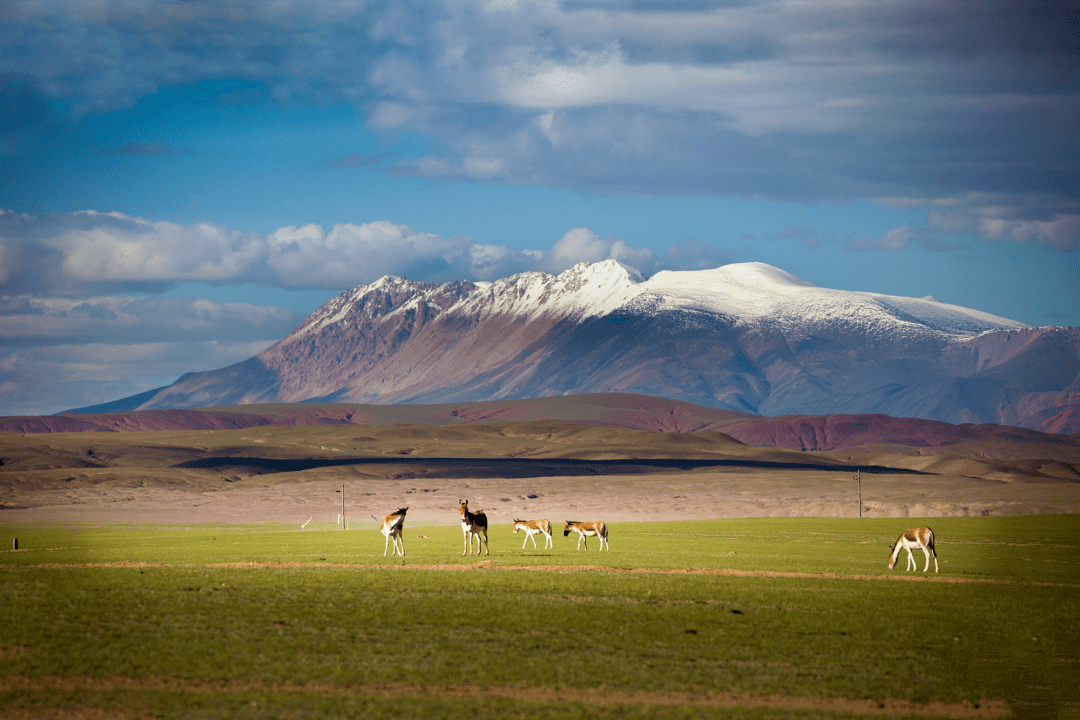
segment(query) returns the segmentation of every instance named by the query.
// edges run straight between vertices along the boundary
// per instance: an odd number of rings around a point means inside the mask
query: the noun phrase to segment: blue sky
[[[184,372],[222,367],[268,347],[328,298],[389,273],[424,281],[489,280],[528,270],[560,271],[577,262],[615,258],[646,273],[750,261],[770,263],[819,286],[939,299],[1040,326],[1080,323],[1080,44],[1075,3],[710,0],[360,2],[22,1],[0,3],[0,414],[40,414],[103,402],[169,383]]]

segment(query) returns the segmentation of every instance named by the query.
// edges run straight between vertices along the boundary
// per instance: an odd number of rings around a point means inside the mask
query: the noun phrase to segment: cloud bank
[[[61,3],[9,0],[0,29],[0,73],[8,73],[9,118],[24,118],[42,103],[29,84],[76,115],[124,108],[166,86],[222,79],[257,81],[278,104],[352,102],[373,129],[388,135],[421,134],[438,150],[397,162],[387,172],[430,178],[573,188],[589,192],[742,196],[808,202],[844,202],[867,197],[895,206],[945,209],[949,227],[972,226],[986,239],[1036,243],[1075,251],[1080,204],[1075,179],[1080,156],[1075,120],[1080,114],[1075,61],[1080,47],[1071,3],[991,0],[784,3],[768,0],[740,2],[644,3],[619,0],[462,2],[430,0],[375,4],[353,0],[200,3],[85,0]],[[32,127],[0,128],[12,153],[24,144]],[[134,143],[109,152],[182,153],[187,149]],[[346,167],[377,163],[372,157],[346,156],[326,163]],[[222,96],[224,104],[249,99]]]
[[[650,274],[663,267],[674,270],[698,266],[702,257],[714,259],[720,255],[707,245],[684,246],[661,261],[649,248],[635,247],[618,238],[603,238],[587,228],[575,228],[554,241],[550,250],[512,249],[505,245],[476,244],[469,235],[448,238],[387,221],[335,225],[328,231],[316,224],[282,227],[267,235],[233,230],[214,223],[179,224],[166,221],[152,221],[115,212],[86,211],[39,216],[0,211],[0,296],[91,298],[127,293],[162,293],[186,281],[223,285],[256,285],[289,289],[319,289],[338,292],[390,274],[421,281],[492,280],[527,270],[559,272],[583,260],[592,262],[613,258]]]

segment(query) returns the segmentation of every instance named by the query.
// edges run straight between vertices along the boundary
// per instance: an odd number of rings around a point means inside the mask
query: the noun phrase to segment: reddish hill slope
[[[834,450],[868,446],[941,447],[960,444],[987,445],[1013,443],[1080,450],[1080,438],[992,424],[960,425],[910,418],[895,418],[884,415],[842,415],[765,417],[651,396],[617,393],[605,393],[545,398],[430,405],[366,405],[342,403],[253,405],[195,410],[158,410],[100,414],[0,418],[0,431],[26,433],[73,432],[123,432],[177,430],[225,430],[267,425],[447,425],[482,422],[521,422],[555,420],[592,425],[612,425],[652,431],[687,433],[721,431],[745,444],[808,451]]]

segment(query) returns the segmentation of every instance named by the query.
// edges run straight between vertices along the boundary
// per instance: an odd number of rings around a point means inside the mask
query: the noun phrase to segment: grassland
[[[20,550],[0,552],[0,717],[74,716],[93,708],[99,717],[226,718],[447,717],[995,717],[1080,716],[1080,519],[1069,514],[1002,518],[935,518],[941,574],[886,570],[887,547],[898,532],[896,519],[785,518],[611,524],[611,552],[580,551],[559,534],[554,550],[524,550],[507,525],[492,527],[491,556],[462,558],[460,532],[454,527],[406,525],[406,559],[383,558],[383,540],[370,523],[347,530],[309,532],[282,525],[3,525],[5,548],[18,536]]]

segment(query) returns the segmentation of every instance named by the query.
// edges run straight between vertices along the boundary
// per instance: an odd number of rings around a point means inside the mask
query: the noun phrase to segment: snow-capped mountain
[[[389,276],[347,292],[320,307],[283,340],[247,361],[220,370],[187,374],[170,386],[107,406],[114,410],[195,407],[314,400],[373,403],[436,403],[618,391],[670,397],[708,406],[765,414],[877,413],[959,422],[993,422],[1039,428],[1080,406],[1080,328],[1039,328],[928,298],[910,298],[818,288],[784,271],[759,263],[728,265],[713,270],[659,273],[649,278],[610,259],[596,264],[582,263],[556,276],[532,271],[488,283],[423,284]]]

